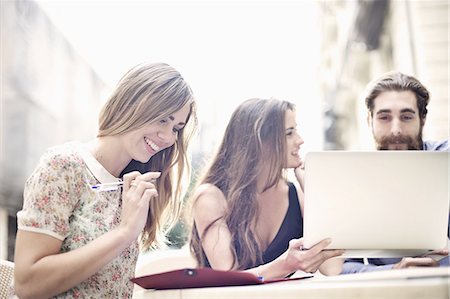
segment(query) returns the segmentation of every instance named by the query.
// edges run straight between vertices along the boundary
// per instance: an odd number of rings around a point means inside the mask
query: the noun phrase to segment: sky
[[[178,69],[192,87],[198,102],[200,120],[203,127],[211,130],[211,144],[215,143],[235,107],[244,100],[256,97],[272,97],[292,101],[299,107],[308,107],[308,111],[298,108],[299,128],[302,132],[302,124],[310,129],[304,131],[304,137],[314,146],[321,146],[320,109],[317,93],[316,71],[320,52],[320,36],[317,21],[318,6],[313,0],[281,1],[220,1],[216,0],[200,1],[82,1],[37,1],[53,22],[79,53],[94,69],[109,86],[113,87],[128,69],[143,61],[159,61],[168,63]]]

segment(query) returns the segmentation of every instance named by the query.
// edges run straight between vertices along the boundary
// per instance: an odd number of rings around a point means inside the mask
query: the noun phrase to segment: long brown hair
[[[218,187],[223,193],[227,201],[227,210],[223,218],[231,233],[232,242],[230,248],[234,257],[232,269],[245,269],[259,265],[262,261],[261,243],[256,232],[256,226],[258,214],[257,189],[257,181],[262,164],[268,169],[269,176],[265,182],[264,191],[273,186],[283,177],[283,169],[286,163],[285,111],[294,109],[294,104],[276,99],[251,99],[242,103],[233,113],[227,127],[222,141],[210,164],[206,169],[204,176],[199,180],[199,184],[212,184]],[[219,220],[220,218],[209,224],[200,237],[194,222],[191,233],[190,248],[200,266],[207,266],[207,259],[202,247],[202,239],[206,234],[213,223]],[[190,204],[195,205],[195,197]]]
[[[111,96],[102,109],[99,119],[99,130],[98,137],[124,134],[168,117],[189,103],[191,109],[184,128],[179,131],[174,145],[157,153],[146,164],[134,160],[122,171],[121,176],[129,171],[137,170],[141,172],[156,171],[161,171],[161,175],[157,182],[158,197],[150,201],[147,222],[141,237],[142,245],[144,250],[154,247],[162,246],[166,243],[165,233],[172,227],[179,217],[182,205],[182,188],[181,183],[183,175],[190,172],[189,162],[186,156],[187,147],[197,125],[196,108],[192,90],[177,70],[165,63],[154,63],[150,64],[139,64],[126,73]]]

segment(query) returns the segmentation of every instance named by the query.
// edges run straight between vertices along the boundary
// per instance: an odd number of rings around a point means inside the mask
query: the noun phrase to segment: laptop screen
[[[304,243],[307,249],[328,236],[333,240],[328,249],[362,250],[372,252],[374,256],[399,256],[392,251],[401,250],[409,254],[434,249],[441,249],[446,246],[449,215],[449,152],[402,151],[345,152],[341,151],[328,151],[326,152],[311,152],[306,155],[305,163]],[[391,251],[385,254],[374,254],[381,250]]]

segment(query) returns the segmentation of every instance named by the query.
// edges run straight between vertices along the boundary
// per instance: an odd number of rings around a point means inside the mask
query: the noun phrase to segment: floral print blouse
[[[92,155],[82,143],[76,142],[71,142],[50,149],[42,156],[38,165],[25,184],[23,209],[17,213],[19,230],[41,233],[54,237],[62,241],[61,252],[67,252],[81,247],[117,227],[120,223],[121,211],[121,189],[98,193],[92,190],[91,186],[100,183],[111,183],[119,180],[111,175]],[[132,298],[133,284],[130,280],[134,275],[135,266],[139,252],[138,242],[136,241],[113,260],[85,281],[64,293],[53,298]]]

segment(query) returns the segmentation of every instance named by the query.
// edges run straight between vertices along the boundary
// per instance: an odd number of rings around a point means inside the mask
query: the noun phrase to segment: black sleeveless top
[[[295,186],[292,182],[288,182],[289,191],[288,192],[289,205],[286,214],[278,232],[267,248],[263,253],[263,264],[270,262],[277,258],[287,250],[289,246],[289,240],[296,239],[303,237],[303,220],[297,191]],[[208,260],[206,258],[206,267],[211,267]],[[236,248],[238,253],[240,248]],[[261,265],[261,264],[253,266],[255,267]],[[239,247],[238,243],[235,247]]]
[[[277,258],[288,249],[289,245],[289,241],[292,239],[297,239],[303,237],[303,220],[298,196],[297,191],[293,183],[288,183],[289,189],[289,204],[287,212],[280,228],[278,232],[263,254],[263,262],[264,264],[272,261]]]

